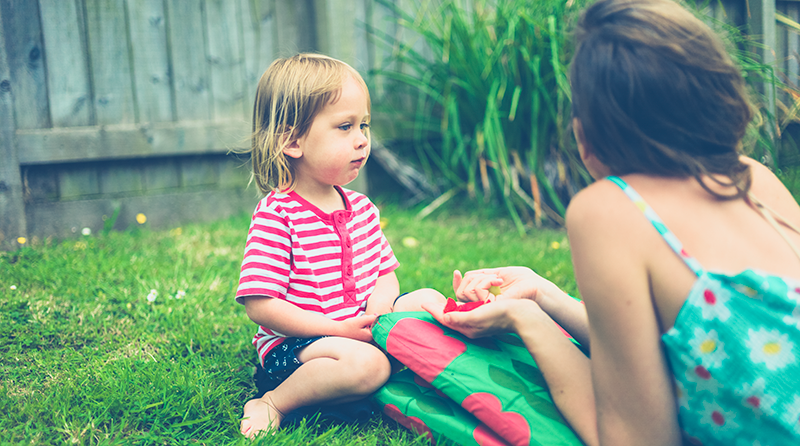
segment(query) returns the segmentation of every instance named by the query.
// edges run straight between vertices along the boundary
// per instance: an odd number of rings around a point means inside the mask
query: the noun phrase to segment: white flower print
[[[704,320],[718,319],[722,322],[724,322],[730,317],[731,313],[726,304],[730,299],[731,294],[728,290],[722,289],[712,289],[708,288],[703,291],[702,298],[695,301],[695,304],[701,308],[702,312],[702,316]]]
[[[800,330],[800,302],[794,309],[791,315],[784,316],[783,321],[784,323]]]
[[[775,371],[795,362],[795,355],[792,353],[793,345],[788,339],[788,335],[780,333],[777,329],[769,330],[761,328],[757,331],[749,328],[748,332],[749,337],[746,341],[746,345],[750,350],[750,358],[755,364],[764,363],[769,370]]]
[[[789,426],[790,426],[795,433],[800,435],[800,395],[795,395],[793,402],[789,404],[785,407],[784,412],[783,421]]]
[[[722,363],[729,356],[725,353],[723,344],[719,339],[717,332],[713,329],[708,332],[699,327],[694,330],[694,338],[690,342],[695,358],[699,358],[703,366],[707,368],[713,368],[720,367]]]
[[[765,393],[766,381],[763,377],[760,377],[751,384],[743,384],[742,389],[738,392],[742,397],[741,401],[742,405],[752,410],[758,420],[763,413],[769,416],[774,414],[772,406],[776,401],[776,397]]]
[[[707,426],[717,435],[724,434],[727,436],[733,435],[740,427],[735,421],[736,413],[731,411],[727,411],[717,404],[712,402],[704,401],[703,404],[704,408],[701,412],[700,424]]]
[[[685,355],[681,356],[682,361],[687,367],[685,374],[686,380],[695,384],[695,392],[698,393],[703,391],[707,391],[716,396],[719,390],[722,386],[703,365],[699,365],[691,358]]]

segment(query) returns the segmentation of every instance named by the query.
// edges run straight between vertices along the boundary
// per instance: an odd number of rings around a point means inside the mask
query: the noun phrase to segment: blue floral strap
[[[616,176],[608,176],[607,179],[619,186],[623,191],[643,213],[645,217],[649,220],[665,241],[672,249],[698,277],[705,272],[699,262],[684,250],[681,243],[675,236],[666,226],[651,207],[646,203],[638,193],[623,180]]]

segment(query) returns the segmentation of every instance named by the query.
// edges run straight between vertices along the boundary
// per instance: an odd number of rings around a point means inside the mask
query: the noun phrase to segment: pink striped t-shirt
[[[236,298],[237,302],[243,303],[246,296],[265,296],[285,300],[305,310],[321,314],[333,320],[343,320],[364,314],[367,301],[374,289],[378,277],[393,271],[399,264],[380,228],[378,209],[363,194],[336,187],[346,203],[346,209],[327,214],[294,192],[284,193],[271,192],[258,203],[253,215],[247,239]],[[268,352],[285,340],[287,336],[260,325],[253,341],[262,363]]]

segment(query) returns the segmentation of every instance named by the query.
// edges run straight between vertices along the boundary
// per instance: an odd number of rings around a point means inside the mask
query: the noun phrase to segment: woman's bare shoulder
[[[627,208],[634,209],[630,201],[618,186],[607,180],[599,180],[583,189],[571,199],[566,215],[567,228],[579,226],[586,224],[595,225],[604,222],[612,223],[616,220],[624,217],[619,213]]]
[[[795,224],[800,224],[800,208],[791,193],[782,182],[769,168],[753,159],[746,157],[742,157],[742,161],[750,166],[752,179],[751,193],[757,199],[765,204],[786,219]]]

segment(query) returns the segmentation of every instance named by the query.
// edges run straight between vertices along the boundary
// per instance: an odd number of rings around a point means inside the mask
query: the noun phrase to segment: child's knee
[[[400,297],[394,304],[393,311],[399,312],[402,311],[422,311],[422,304],[428,302],[434,303],[439,302],[444,302],[446,298],[443,294],[434,289],[424,288],[406,294]]]
[[[363,394],[368,394],[373,392],[382,386],[388,379],[391,373],[391,365],[386,355],[377,348],[370,345],[373,348],[368,353],[364,352],[352,360],[353,362],[349,368],[353,380],[356,393]]]

